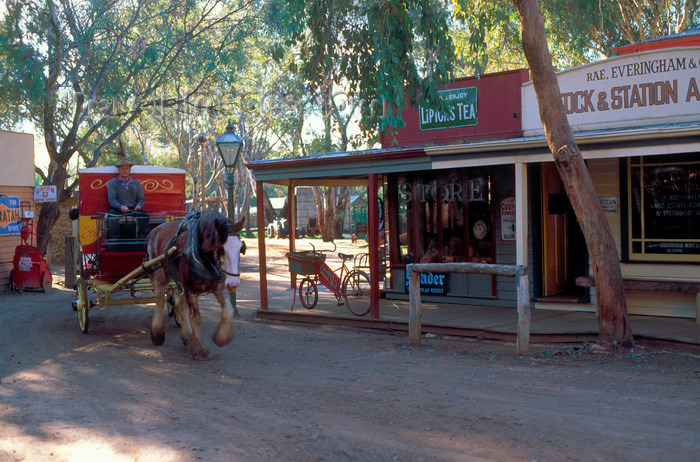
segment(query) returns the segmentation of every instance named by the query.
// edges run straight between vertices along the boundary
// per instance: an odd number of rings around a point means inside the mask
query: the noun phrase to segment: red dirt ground
[[[233,460],[288,461],[387,460],[410,461],[546,461],[700,460],[700,356],[691,353],[638,347],[630,351],[603,353],[588,345],[534,345],[527,357],[513,357],[514,345],[452,338],[427,338],[420,347],[409,347],[406,335],[344,328],[274,323],[255,320],[259,285],[251,269],[258,264],[253,242],[247,242],[252,250],[243,258],[248,267],[239,296],[240,317],[235,320],[236,339],[219,349],[210,340],[219,314],[212,296],[203,301],[203,332],[212,351],[211,361],[192,361],[180,341],[177,327],[170,321],[164,346],[153,347],[147,334],[152,306],[116,307],[90,312],[90,334],[82,335],[70,303],[74,296],[57,276],[51,293],[0,294],[0,461],[229,461]]]

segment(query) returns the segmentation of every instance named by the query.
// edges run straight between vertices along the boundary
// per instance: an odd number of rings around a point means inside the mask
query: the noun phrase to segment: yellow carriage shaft
[[[177,247],[174,246],[167,250],[165,254],[156,257],[144,263],[139,267],[135,269],[128,274],[117,281],[110,286],[105,287],[105,291],[110,294],[111,294],[129,285],[129,281],[137,276],[140,276],[150,268],[160,263],[165,258],[177,252]]]

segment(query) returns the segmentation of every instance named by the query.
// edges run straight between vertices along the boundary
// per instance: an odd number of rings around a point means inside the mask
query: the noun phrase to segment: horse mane
[[[218,259],[218,252],[226,242],[231,229],[231,224],[230,220],[218,212],[210,211],[203,212],[191,213],[183,218],[177,230],[166,247],[166,249],[176,244],[180,239],[181,253],[170,257],[166,257],[166,266],[172,278],[179,285],[187,281],[182,281],[175,262],[183,255],[186,260],[189,274],[194,275],[203,280],[221,279],[221,274]],[[187,237],[182,236],[183,232]]]
[[[199,240],[199,245],[203,252],[208,253],[214,252],[223,246],[227,239],[231,231],[231,221],[223,215],[214,211],[205,211],[200,214],[197,228],[197,232]]]

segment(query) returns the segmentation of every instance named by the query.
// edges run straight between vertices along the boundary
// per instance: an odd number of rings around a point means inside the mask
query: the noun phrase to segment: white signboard
[[[516,214],[515,197],[509,197],[502,200],[500,204],[501,228],[501,239],[504,241],[512,241],[516,240]]]
[[[700,47],[681,48],[658,50],[619,56],[564,71],[557,74],[562,99],[569,123],[574,132],[587,130],[656,125],[700,121]],[[528,81],[522,88],[523,128],[525,137],[543,134],[533,83]]]
[[[34,202],[38,203],[49,202],[57,202],[57,193],[55,185],[50,185],[48,186],[36,186],[34,192]]]
[[[604,212],[605,213],[609,213],[613,214],[618,213],[618,198],[614,196],[612,197],[602,198],[598,199]]]

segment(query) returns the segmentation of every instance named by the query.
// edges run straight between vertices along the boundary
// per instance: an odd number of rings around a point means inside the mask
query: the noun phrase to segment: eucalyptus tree
[[[214,0],[183,1],[159,0],[88,0],[77,2],[70,0],[8,0],[0,28],[0,101],[14,108],[13,114],[33,123],[44,139],[50,160],[47,172],[37,169],[45,185],[56,185],[59,202],[71,196],[77,182],[67,182],[66,167],[73,156],[80,155],[88,166],[96,165],[107,148],[146,112],[171,108],[188,99],[213,81],[226,81],[226,71],[236,66],[238,46],[250,32],[250,15],[256,13],[252,1]],[[50,240],[50,231],[58,216],[58,205],[49,203],[42,207],[37,228],[39,248],[44,252]],[[181,95],[167,94],[165,86],[176,70],[188,80],[187,90]]]
[[[700,3],[696,0],[567,0],[540,0],[547,42],[555,69],[565,69],[610,56],[616,47],[681,32],[689,28],[700,26]],[[454,0],[455,17],[458,21],[452,28],[457,50],[456,71],[461,75],[471,75],[505,70],[527,66],[520,38],[520,19],[512,2],[479,0]]]

